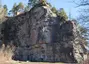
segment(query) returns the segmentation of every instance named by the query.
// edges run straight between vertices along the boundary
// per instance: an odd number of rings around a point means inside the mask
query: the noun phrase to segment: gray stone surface
[[[85,54],[84,53],[83,47],[80,44],[76,45],[76,44],[80,42],[75,43],[77,42],[76,41],[75,39],[78,35],[77,34],[76,24],[72,21],[67,21],[61,25],[60,24],[60,19],[58,19],[57,15],[52,12],[49,7],[45,6],[39,6],[37,7],[33,7],[30,11],[17,16],[9,19],[5,22],[3,23],[5,28],[4,29],[3,31],[5,44],[6,46],[12,44],[15,46],[16,46],[16,48],[14,52],[13,51],[14,55],[12,58],[15,60],[17,60],[28,61],[26,60],[33,61],[41,61],[58,62],[66,62],[71,63],[69,62],[73,63],[81,61],[80,60],[79,58],[78,60],[78,56],[80,56],[80,58],[83,58],[81,54]]]

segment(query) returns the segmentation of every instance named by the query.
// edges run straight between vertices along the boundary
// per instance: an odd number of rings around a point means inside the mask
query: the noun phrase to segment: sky
[[[64,8],[64,9],[68,16],[69,16],[69,12],[71,14],[71,18],[77,18],[78,14],[79,16],[78,8],[76,8],[76,5],[72,2],[71,1],[73,0],[46,0],[52,4],[52,6],[56,7],[57,9]],[[11,9],[14,3],[15,3],[19,4],[17,3],[22,2],[26,5],[28,1],[29,0],[1,0],[2,4],[2,5],[6,4],[9,10]]]

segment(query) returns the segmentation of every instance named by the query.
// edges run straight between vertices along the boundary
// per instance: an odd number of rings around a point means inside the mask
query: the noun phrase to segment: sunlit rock
[[[80,61],[83,61],[84,50],[83,46],[78,43],[80,43],[79,40],[77,43],[76,39],[76,37],[78,41],[78,38],[77,32],[76,23],[72,21],[66,21],[66,22],[61,24],[61,26],[59,23],[60,19],[58,19],[57,15],[53,13],[49,7],[45,6],[38,6],[34,7],[28,12],[22,14],[15,17],[9,18],[11,19],[5,20],[7,21],[3,23],[5,28],[4,29],[3,33],[4,35],[4,39],[6,46],[12,44],[16,47],[16,48],[13,53],[14,53],[13,57],[11,58],[15,60],[28,61],[40,61],[57,62],[74,63],[76,63]],[[82,59],[78,59],[79,56]]]

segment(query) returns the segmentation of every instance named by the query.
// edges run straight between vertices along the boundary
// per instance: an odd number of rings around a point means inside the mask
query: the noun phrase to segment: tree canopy
[[[88,41],[89,39],[88,35],[89,37],[89,7],[88,9],[89,4],[89,0],[73,0],[73,3],[75,3],[77,7],[77,8],[82,6],[83,8],[79,10],[80,12],[80,14],[77,20],[78,20],[78,23],[83,27],[79,28],[81,29],[82,36],[86,38]],[[85,6],[86,6],[86,7],[85,8]]]
[[[68,17],[66,13],[63,8],[59,8],[61,9],[58,11],[58,16],[60,16],[65,22],[68,18]]]
[[[4,5],[3,7],[5,12],[5,16],[7,13],[7,9],[8,11],[7,5]]]
[[[47,1],[45,0],[29,0],[28,4],[31,8],[32,7],[37,4],[39,3],[43,3],[43,4]]]
[[[13,16],[16,16],[17,14],[17,12],[21,12],[24,11],[24,6],[22,2],[20,2],[17,6],[16,2],[13,6],[13,8],[8,12],[12,13]]]
[[[61,8],[58,10],[54,7],[53,6],[51,10],[53,10],[51,11],[57,14],[58,16],[58,18],[59,16],[61,21],[65,21],[69,18],[68,17],[64,9],[62,8]]]

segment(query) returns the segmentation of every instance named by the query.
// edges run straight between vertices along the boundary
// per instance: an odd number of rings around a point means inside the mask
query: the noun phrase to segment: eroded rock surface
[[[10,45],[12,44],[17,47],[16,48],[14,52],[14,56],[12,57],[14,60],[18,60],[27,61],[27,60],[32,61],[41,61],[58,62],[72,62],[70,63],[78,62],[78,59],[76,57],[76,53],[82,58],[84,57],[82,55],[85,53],[83,52],[82,51],[80,55],[80,52],[76,52],[78,49],[80,49],[84,51],[82,46],[80,44],[78,45],[82,48],[78,48],[76,50],[76,47],[78,47],[75,42],[75,38],[77,37],[77,33],[76,24],[72,21],[67,21],[61,25],[60,24],[61,21],[58,19],[57,15],[53,13],[49,7],[45,6],[40,6],[36,7],[33,7],[30,11],[17,16],[9,19],[5,22],[3,23],[5,28],[4,29],[3,31],[5,43],[7,47],[8,43]]]

